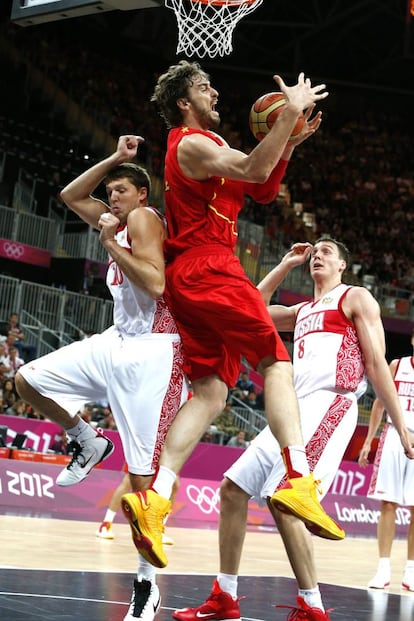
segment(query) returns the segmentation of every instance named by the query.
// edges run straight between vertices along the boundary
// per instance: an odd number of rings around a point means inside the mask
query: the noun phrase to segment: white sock
[[[151,582],[151,583],[155,584],[156,580],[156,568],[151,564],[147,561],[139,554],[138,556],[139,564],[137,572],[137,576],[138,580],[144,579]]]
[[[96,437],[96,431],[88,424],[81,418],[78,423],[73,427],[66,430],[67,435],[72,439],[78,441],[78,442],[85,441],[92,438]]]
[[[217,576],[217,580],[222,591],[228,593],[235,599],[237,598],[238,576],[229,574],[219,573]]]
[[[322,601],[320,591],[318,586],[313,589],[299,589],[298,592],[299,596],[303,598],[307,605],[313,608],[317,608],[325,611]]]
[[[378,566],[378,572],[385,573],[390,573],[391,569],[390,562],[390,557],[382,557],[379,559]]]
[[[176,474],[170,469],[164,466],[160,466],[157,476],[152,486],[157,493],[165,498],[169,499],[172,493],[172,489],[176,478]]]
[[[106,522],[112,523],[116,514],[116,512],[108,508],[107,510],[103,521]]]

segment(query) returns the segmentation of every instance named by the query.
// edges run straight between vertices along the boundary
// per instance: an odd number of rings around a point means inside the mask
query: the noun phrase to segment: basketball
[[[286,104],[286,100],[284,94],[280,92],[271,92],[259,97],[252,106],[249,115],[249,125],[253,134],[258,141],[262,140],[272,127],[280,113],[284,108]],[[290,140],[294,139],[302,130],[304,123],[304,116],[302,111],[291,134]]]

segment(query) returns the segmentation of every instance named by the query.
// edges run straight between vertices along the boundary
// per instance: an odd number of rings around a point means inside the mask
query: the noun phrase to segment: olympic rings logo
[[[220,492],[219,488],[215,489],[215,490],[208,486],[204,486],[200,489],[196,485],[191,484],[187,486],[186,491],[187,496],[191,503],[196,504],[202,513],[207,514],[215,513],[219,514],[220,509],[219,505],[220,501]]]
[[[7,242],[6,241],[3,245],[5,252],[5,253],[8,258],[19,259],[23,255],[25,251],[23,246],[19,244]]]

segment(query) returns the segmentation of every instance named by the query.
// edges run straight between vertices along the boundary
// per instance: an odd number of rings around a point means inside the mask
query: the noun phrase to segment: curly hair
[[[202,69],[199,63],[182,60],[178,64],[170,66],[168,70],[159,77],[152,96],[151,101],[156,103],[160,115],[164,120],[168,128],[176,127],[182,124],[182,118],[181,113],[177,105],[177,99],[188,97],[188,90],[193,84],[193,80],[195,76],[201,76],[209,79],[209,76]]]

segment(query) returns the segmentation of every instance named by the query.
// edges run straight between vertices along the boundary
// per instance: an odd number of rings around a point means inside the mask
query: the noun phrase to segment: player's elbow
[[[59,196],[60,200],[66,204],[67,206],[69,203],[69,193],[67,189],[68,188],[64,188],[60,191]]]
[[[72,210],[74,210],[74,199],[71,192],[68,188],[64,187],[61,191],[59,195],[60,200],[64,202],[67,207]]]
[[[165,281],[161,282],[153,283],[148,292],[151,297],[155,300],[162,296],[164,294],[165,286]]]

